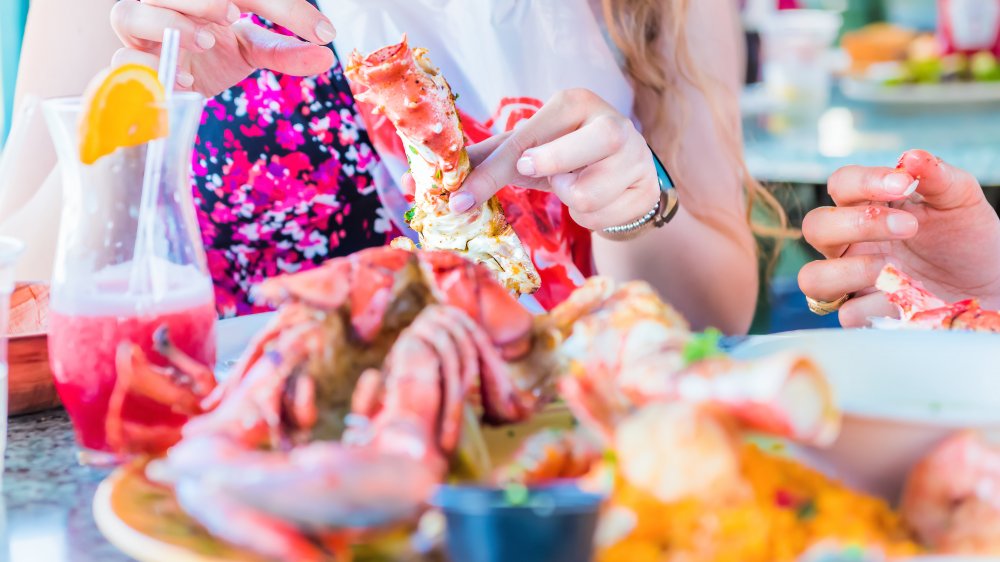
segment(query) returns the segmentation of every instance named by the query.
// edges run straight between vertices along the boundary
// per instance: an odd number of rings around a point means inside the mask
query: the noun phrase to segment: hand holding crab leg
[[[454,212],[461,212],[486,200],[507,184],[553,191],[569,209],[574,220],[583,227],[594,230],[626,224],[641,217],[654,208],[659,196],[659,186],[655,165],[647,144],[632,122],[593,92],[581,88],[559,92],[535,114],[507,136],[495,149],[489,145],[470,147],[470,152],[487,153],[482,163],[473,170],[465,184],[452,198],[451,207]]]
[[[918,273],[933,291],[950,300],[979,296],[991,307],[1000,307],[1000,225],[1000,221],[974,177],[923,151],[913,150],[903,154],[896,169],[852,166],[841,169],[829,179],[829,192],[838,207],[814,209],[803,221],[803,233],[806,240],[824,255],[826,259],[808,264],[799,273],[799,283],[804,293],[814,299],[832,303],[847,293],[855,296],[840,309],[841,324],[848,327],[868,325],[868,318],[892,315],[895,310],[873,286],[884,264],[892,263],[907,271]],[[920,202],[907,199],[907,193],[917,180]]]

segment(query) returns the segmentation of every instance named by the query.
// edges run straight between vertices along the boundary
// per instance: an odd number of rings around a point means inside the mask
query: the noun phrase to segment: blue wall
[[[28,9],[28,0],[0,0],[0,71],[2,79],[3,90],[0,94],[3,102],[0,106],[4,110],[3,129],[0,135],[0,146],[5,138],[9,129],[13,103],[14,89],[22,37]]]

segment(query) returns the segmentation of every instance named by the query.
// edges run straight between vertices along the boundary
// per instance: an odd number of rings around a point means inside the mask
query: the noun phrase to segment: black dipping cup
[[[512,505],[506,501],[504,491],[498,488],[469,486],[441,486],[435,502],[445,515],[447,528],[446,544],[449,558],[453,562],[588,562],[592,560],[594,538],[602,497],[582,491],[574,485],[561,484],[530,489],[526,504]]]

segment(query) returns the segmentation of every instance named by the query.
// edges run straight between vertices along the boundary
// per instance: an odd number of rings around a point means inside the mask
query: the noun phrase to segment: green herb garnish
[[[504,487],[504,498],[507,504],[513,506],[518,506],[526,504],[529,499],[529,490],[525,485],[519,482],[511,482]]]
[[[418,153],[417,149],[412,145],[408,145],[408,148],[409,152],[415,155],[419,154]]]
[[[617,457],[615,451],[611,449],[608,449],[604,451],[602,456],[604,461],[605,462],[611,465],[615,465],[617,462]]]
[[[798,506],[796,514],[799,520],[807,520],[811,519],[815,517],[817,513],[817,509],[814,501],[810,500]]]
[[[719,345],[720,341],[722,337],[722,333],[714,328],[711,328],[700,334],[695,334],[692,338],[685,346],[682,353],[684,361],[689,365],[708,359],[725,355]]]
[[[415,208],[411,208],[405,212],[404,215],[404,219],[407,224],[409,224],[412,220],[414,218]]]

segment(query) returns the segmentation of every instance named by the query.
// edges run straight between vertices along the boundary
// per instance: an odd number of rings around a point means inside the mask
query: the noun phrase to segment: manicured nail
[[[330,43],[335,39],[336,35],[335,27],[327,20],[322,20],[316,25],[315,32],[318,39],[323,43]]]
[[[194,77],[192,74],[185,72],[178,72],[176,76],[176,84],[184,88],[190,88],[194,83]]]
[[[887,175],[883,178],[882,187],[885,192],[894,196],[904,196],[911,187],[914,182],[913,178],[907,174],[894,172]]]
[[[530,156],[524,155],[516,162],[516,167],[519,173],[525,176],[532,177],[536,177],[536,169],[533,160]]]
[[[891,234],[895,236],[908,236],[914,233],[918,226],[916,218],[908,214],[892,213],[887,218],[887,226]]]
[[[475,203],[475,199],[471,194],[464,192],[459,192],[451,195],[449,202],[450,210],[454,213],[462,213],[467,211],[472,208]]]
[[[236,23],[240,19],[241,15],[240,9],[233,3],[230,3],[227,12],[227,20],[231,23]]]
[[[211,49],[215,45],[216,41],[214,35],[210,32],[204,29],[197,31],[196,38],[196,44],[201,48],[206,50]]]

